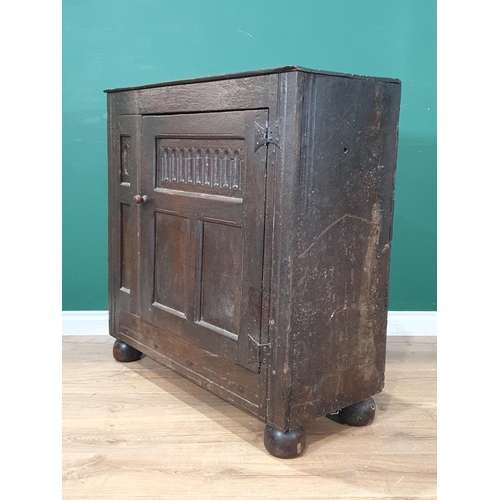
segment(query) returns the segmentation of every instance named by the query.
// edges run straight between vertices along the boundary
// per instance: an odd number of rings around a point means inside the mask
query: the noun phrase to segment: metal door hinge
[[[268,343],[262,344],[258,342],[250,335],[248,335],[249,339],[259,348],[260,352],[260,358],[261,360],[265,358],[265,357],[269,357],[271,353],[271,343]]]
[[[279,129],[280,121],[279,118],[273,126],[268,124],[264,127],[256,122],[254,123],[255,137],[255,152],[261,147],[265,145],[272,144],[276,145],[278,148],[280,145],[280,138]]]

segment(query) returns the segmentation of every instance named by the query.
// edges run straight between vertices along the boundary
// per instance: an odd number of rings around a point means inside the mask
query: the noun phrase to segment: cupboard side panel
[[[305,98],[305,127],[301,163],[301,187],[295,197],[300,216],[293,259],[292,342],[293,347],[291,428],[344,407],[381,391],[384,384],[386,338],[388,277],[393,213],[393,200],[400,93],[400,85],[371,80],[358,80],[309,74]]]

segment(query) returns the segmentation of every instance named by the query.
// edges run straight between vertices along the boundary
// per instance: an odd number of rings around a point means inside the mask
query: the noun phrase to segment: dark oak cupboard
[[[269,453],[284,458],[301,455],[305,447],[304,425],[313,419],[337,413],[343,424],[364,425],[374,418],[375,406],[372,397],[384,386],[389,264],[392,229],[399,108],[401,86],[399,80],[354,76],[285,66],[278,69],[108,90],[109,214],[109,290],[110,334],[115,338],[114,357],[123,362],[139,359],[141,352],[267,423],[264,441]]]

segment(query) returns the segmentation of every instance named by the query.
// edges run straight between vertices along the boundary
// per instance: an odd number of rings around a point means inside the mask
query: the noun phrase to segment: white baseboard
[[[388,311],[388,323],[387,334],[390,336],[437,336],[437,311]]]
[[[388,316],[388,336],[437,336],[437,311],[389,311]],[[62,311],[62,335],[108,335],[108,311]]]
[[[109,327],[108,323],[109,315],[108,311],[62,311],[62,335],[108,335],[109,331]]]

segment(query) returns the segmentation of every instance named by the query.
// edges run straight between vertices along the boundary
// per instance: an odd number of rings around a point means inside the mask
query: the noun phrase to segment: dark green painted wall
[[[390,310],[436,310],[436,0],[310,0],[304,1],[282,0],[223,1],[207,0],[63,0],[63,310],[107,310],[107,190],[106,101],[103,89],[290,65],[355,74],[400,78],[403,83],[399,150],[389,306]]]

